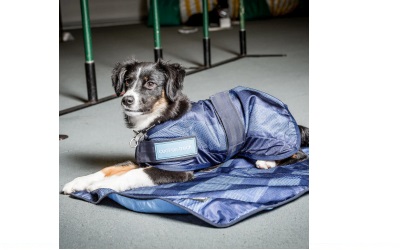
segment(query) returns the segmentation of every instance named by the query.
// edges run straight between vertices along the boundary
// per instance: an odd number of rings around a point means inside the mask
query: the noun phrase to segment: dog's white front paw
[[[77,191],[82,191],[86,189],[91,184],[104,178],[104,174],[100,171],[99,172],[89,175],[75,178],[74,180],[68,183],[64,186],[62,190],[64,194],[70,194]]]
[[[267,169],[272,168],[276,166],[276,162],[274,161],[267,161],[260,160],[256,161],[256,167],[262,169]]]

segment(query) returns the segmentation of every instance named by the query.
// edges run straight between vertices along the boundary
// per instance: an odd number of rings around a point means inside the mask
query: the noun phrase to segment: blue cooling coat
[[[260,91],[243,87],[237,87],[228,91],[211,96],[209,100],[203,100],[192,104],[192,109],[179,119],[165,122],[149,130],[142,141],[138,144],[135,154],[137,163],[153,166],[162,169],[172,171],[186,171],[197,170],[220,164],[236,156],[254,160],[279,160],[289,157],[297,152],[300,147],[300,132],[295,120],[290,113],[286,105],[278,99]]]

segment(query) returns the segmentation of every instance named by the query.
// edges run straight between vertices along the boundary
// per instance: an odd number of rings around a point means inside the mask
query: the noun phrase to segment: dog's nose
[[[133,104],[134,100],[133,96],[125,96],[124,98],[123,96],[122,103],[127,106],[128,106]]]

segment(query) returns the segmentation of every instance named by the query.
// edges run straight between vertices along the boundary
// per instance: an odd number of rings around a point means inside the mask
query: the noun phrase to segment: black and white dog
[[[117,95],[124,94],[121,103],[124,113],[125,120],[127,127],[136,131],[142,131],[156,124],[160,123],[173,119],[177,119],[187,112],[191,107],[191,103],[187,96],[182,93],[185,70],[178,64],[168,63],[160,60],[156,63],[144,62],[139,62],[132,59],[122,63],[118,63],[113,70],[112,79],[113,86]],[[69,194],[78,191],[86,190],[91,191],[101,188],[108,188],[118,191],[122,191],[138,187],[151,186],[168,183],[188,181],[193,178],[193,171],[183,172],[178,172],[168,171],[149,166],[145,167],[141,167],[130,161],[129,161],[105,168],[93,174],[77,178],[65,185],[63,189],[63,194]],[[303,160],[307,157],[302,151],[301,151],[286,159],[278,161],[264,161],[258,160],[255,167],[262,168],[269,168],[282,165],[290,164],[298,161]],[[308,128],[300,126],[302,146],[308,146]]]

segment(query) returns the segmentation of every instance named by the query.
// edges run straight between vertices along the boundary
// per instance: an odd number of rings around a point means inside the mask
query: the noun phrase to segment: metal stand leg
[[[246,49],[246,39],[245,20],[245,11],[244,4],[243,0],[240,0],[240,29],[239,33],[240,41],[240,54],[241,56],[245,56],[247,52]]]
[[[92,42],[90,24],[89,7],[88,0],[81,0],[81,8],[83,32],[84,38],[85,60],[85,69],[87,86],[88,96],[88,102],[98,102],[96,82],[95,68],[94,59],[93,61]]]
[[[62,18],[61,7],[61,3],[59,0],[59,41],[62,42],[73,41],[74,39],[74,38],[70,32],[65,32],[63,28]]]
[[[61,8],[61,4],[59,1],[59,40],[62,41],[63,41],[63,28],[62,21]]]
[[[153,14],[153,20],[154,44],[154,51],[155,59],[156,63],[159,59],[163,59],[163,57],[161,45],[160,26],[159,18],[158,5],[158,1],[156,0],[152,0]]]
[[[203,0],[202,2],[203,8],[203,46],[204,62],[204,66],[208,68],[211,67],[211,56],[210,47],[209,28],[208,8],[208,2],[207,0]]]
[[[287,55],[285,54],[257,54],[251,55],[247,54],[246,34],[245,23],[245,13],[244,0],[240,0],[240,29],[239,33],[240,49],[240,57],[284,57]]]

